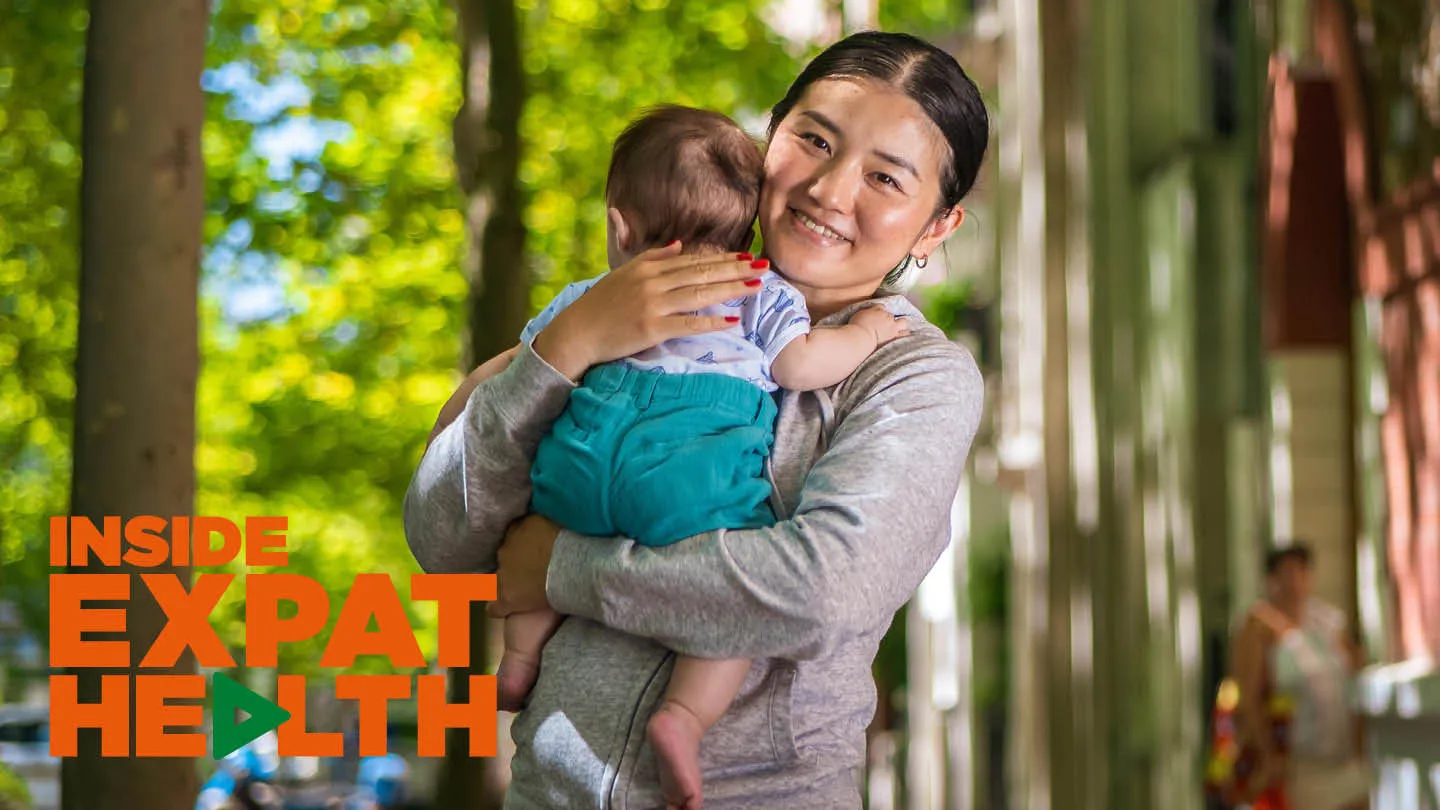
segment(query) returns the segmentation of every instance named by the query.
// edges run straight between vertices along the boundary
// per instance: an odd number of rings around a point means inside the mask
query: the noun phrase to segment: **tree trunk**
[[[197,292],[204,194],[200,139],[204,110],[201,83],[208,11],[205,0],[107,0],[91,4],[84,83],[81,265],[72,513],[99,521],[103,516],[186,515],[192,511],[194,490],[195,383],[198,371]],[[196,767],[191,759],[100,759],[98,733],[81,732],[77,757],[63,761],[62,808],[71,810],[191,810],[198,789]],[[131,674],[164,623],[164,615],[138,580],[133,583],[125,638],[131,645]],[[79,700],[98,702],[100,671],[79,670]],[[169,673],[194,673],[194,659],[187,654]],[[159,568],[147,573],[173,573],[189,584],[189,569]]]
[[[519,20],[513,0],[455,0],[458,13],[465,100],[454,121],[454,151],[460,185],[467,196],[468,241],[465,268],[471,283],[469,341],[466,370],[515,345],[529,315],[529,279],[524,257],[523,204],[519,180],[520,152],[520,122],[524,99]],[[436,796],[438,810],[484,810],[502,806],[511,755],[506,717],[501,717],[499,757],[471,762],[464,730],[452,730]],[[489,621],[478,606],[472,618],[472,668],[451,671],[451,688],[454,702],[468,699],[468,675],[489,672],[499,657],[499,626]]]
[[[468,199],[467,215],[469,240],[465,266],[471,282],[470,365],[477,365],[514,345],[529,316],[529,277],[524,261],[523,204],[519,179],[520,157],[520,125],[524,96],[519,22],[513,0],[455,0],[459,11],[464,77],[464,102],[454,124],[455,155],[460,184]]]

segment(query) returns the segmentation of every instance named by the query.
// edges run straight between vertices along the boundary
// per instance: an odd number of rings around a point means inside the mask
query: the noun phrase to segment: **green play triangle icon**
[[[221,673],[217,672],[212,675],[212,690],[213,704],[212,757],[217,760],[224,758],[246,744],[289,720],[292,713]],[[234,722],[235,712],[237,708],[250,716],[238,724]]]

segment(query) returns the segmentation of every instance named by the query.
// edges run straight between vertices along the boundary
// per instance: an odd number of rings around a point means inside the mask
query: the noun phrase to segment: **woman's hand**
[[[546,592],[547,573],[552,552],[560,527],[548,519],[531,513],[511,524],[498,551],[498,597],[487,609],[490,615],[499,618],[515,613],[549,608]]]
[[[564,375],[578,381],[590,366],[626,357],[674,338],[731,328],[736,322],[719,316],[700,316],[693,313],[708,306],[758,292],[762,285],[757,277],[769,267],[766,260],[753,260],[749,253],[732,253],[681,255],[679,241],[670,245],[646,251],[600,280],[537,335],[532,345],[536,353]]]

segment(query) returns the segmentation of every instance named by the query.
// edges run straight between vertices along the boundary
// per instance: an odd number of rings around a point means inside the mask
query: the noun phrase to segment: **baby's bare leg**
[[[746,659],[711,660],[681,656],[676,661],[664,702],[647,725],[647,737],[659,760],[662,791],[668,808],[698,810],[702,800],[701,778],[698,759],[700,743],[706,731],[720,719],[733,701],[751,667],[751,661]]]
[[[537,678],[543,646],[558,627],[562,617],[551,609],[512,614],[505,619],[504,630],[505,651],[497,671],[498,708],[507,711],[519,711],[524,705],[526,699]]]

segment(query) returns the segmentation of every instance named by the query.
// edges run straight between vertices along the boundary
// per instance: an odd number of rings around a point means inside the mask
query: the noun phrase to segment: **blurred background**
[[[148,33],[140,25],[87,33],[118,57],[201,38],[204,186],[179,216],[201,221],[192,495],[174,514],[289,516],[290,569],[346,592],[355,573],[416,571],[401,531],[400,502],[438,408],[467,369],[511,345],[525,320],[567,282],[604,270],[604,208],[601,195],[611,139],[645,105],[668,101],[724,110],[756,134],[805,60],[849,31],[911,30],[950,50],[978,82],[994,114],[993,145],[963,225],[912,295],[934,322],[970,346],[986,374],[989,408],[953,511],[954,543],[890,631],[875,666],[880,698],[865,782],[870,809],[1198,808],[1217,689],[1235,619],[1260,596],[1263,552],[1295,537],[1315,548],[1318,595],[1346,611],[1370,661],[1357,706],[1368,718],[1379,808],[1440,809],[1440,2],[1436,0],[213,0],[209,16]],[[76,427],[115,416],[77,380],[81,278],[137,272],[96,249],[82,261],[82,153],[108,167],[153,159],[82,143],[87,30],[93,9],[75,0],[0,0],[0,808],[59,808],[61,765],[47,754],[47,574],[49,515],[87,513]],[[414,717],[391,716],[395,761],[270,761],[269,807],[406,806],[453,810],[499,807],[507,763],[413,757]],[[138,799],[65,768],[66,810],[186,808],[217,770],[210,760],[167,764],[195,777],[164,782]],[[278,667],[229,672],[264,695],[281,672],[311,676],[311,727],[353,731],[356,718],[319,667],[320,641],[282,646]],[[210,618],[243,662],[243,591],[235,587]],[[146,271],[147,284],[194,281],[163,261]],[[434,651],[434,616],[409,608],[427,654]],[[185,370],[185,346],[146,361]]]

